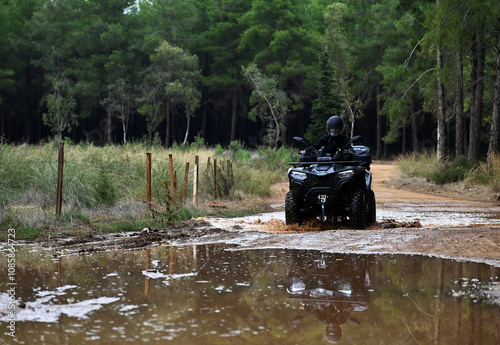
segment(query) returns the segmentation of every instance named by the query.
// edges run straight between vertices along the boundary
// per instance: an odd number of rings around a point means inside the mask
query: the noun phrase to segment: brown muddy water
[[[140,250],[112,250],[91,255],[75,255],[63,250],[45,249],[37,246],[19,245],[15,254],[15,274],[11,280],[6,268],[0,274],[0,342],[6,344],[312,344],[500,344],[500,268],[480,264],[417,256],[391,255],[354,255],[323,253],[319,251],[266,249],[242,250],[223,244],[174,247],[162,245]],[[9,320],[11,303],[15,303],[15,321]],[[2,267],[8,267],[8,255],[0,255]]]

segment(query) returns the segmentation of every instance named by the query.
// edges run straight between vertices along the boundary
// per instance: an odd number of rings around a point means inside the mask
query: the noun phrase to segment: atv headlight
[[[352,177],[355,173],[354,170],[345,170],[347,171],[342,171],[337,174],[338,178],[345,179],[343,178],[348,178]]]
[[[307,174],[300,172],[294,171],[291,173],[291,177],[295,179],[301,180],[305,180],[307,178]]]

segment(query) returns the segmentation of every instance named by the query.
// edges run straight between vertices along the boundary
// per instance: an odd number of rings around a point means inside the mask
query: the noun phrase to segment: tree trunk
[[[217,111],[213,111],[213,126],[212,131],[215,143],[218,144],[218,143],[223,144],[223,140],[226,138],[223,138],[221,139],[218,134],[219,134],[219,117],[217,113]]]
[[[31,142],[31,127],[32,105],[32,95],[31,74],[31,62],[29,57],[28,57],[26,73],[27,93],[28,91],[27,98],[27,113],[26,111],[27,119],[26,124],[27,132],[27,136],[26,141],[29,145]]]
[[[455,138],[455,152],[456,156],[461,156],[465,154],[464,135],[465,135],[464,122],[464,101],[463,78],[463,61],[460,43],[457,48],[456,55],[456,75],[455,102],[456,129]]]
[[[439,162],[443,162],[446,154],[445,141],[446,138],[445,133],[445,115],[445,102],[444,87],[441,74],[443,67],[443,54],[442,50],[441,43],[439,43],[437,49],[437,66],[438,100],[438,116],[437,139],[437,157]],[[440,0],[436,0],[437,6],[439,6]]]
[[[384,142],[384,150],[383,157],[386,158],[388,157],[388,144]],[[386,116],[386,120],[385,123],[386,121],[385,127],[387,132],[387,127],[388,129],[390,124],[389,121],[389,116]]]
[[[230,142],[234,141],[236,137],[236,127],[237,107],[237,99],[236,88],[235,86],[233,90],[232,101],[231,121],[230,140]]]
[[[64,129],[64,120],[62,115],[60,111],[59,110],[59,106],[57,111],[58,113],[59,124],[58,133],[59,142],[61,142],[63,140],[63,136],[62,133]],[[55,102],[59,102],[59,100],[58,100]]]
[[[476,40],[472,45],[472,47],[477,46],[475,58],[474,59],[475,63],[472,69],[475,70],[474,77],[470,82],[474,85],[473,90],[473,98],[474,96],[473,106],[471,106],[472,111],[470,125],[469,157],[475,160],[479,160],[480,154],[480,133],[482,117],[483,84],[484,70],[484,56],[485,52],[484,43],[484,37],[483,33],[484,29],[484,24],[481,23]]]
[[[111,138],[112,134],[111,123],[111,111],[107,110],[106,123],[106,143],[109,145],[111,145]]]
[[[187,117],[187,121],[186,130],[183,142],[183,145],[186,145],[188,138],[190,126],[190,122],[191,116],[189,113],[186,113]]]
[[[233,78],[234,82],[233,89],[232,102],[232,106],[231,125],[230,142],[234,141],[236,138],[236,128],[237,106],[237,85],[236,83],[238,72],[237,68],[236,53],[233,53],[233,72],[234,70]]]
[[[381,159],[382,153],[382,126],[381,107],[381,103],[379,95],[380,93],[380,86],[381,85],[377,84],[376,105],[377,119],[376,140],[376,160]]]
[[[206,133],[206,126],[207,122],[206,121],[207,117],[208,97],[208,92],[206,87],[204,87],[203,92],[204,92],[204,96],[203,99],[204,99],[202,115],[202,121],[201,134],[203,139],[207,140]]]
[[[121,119],[122,123],[123,139],[123,145],[126,145],[127,143],[126,135],[127,133],[127,128],[128,116],[125,115],[125,110],[123,104],[121,106]]]
[[[415,111],[411,116],[410,120],[411,122],[412,143],[412,148],[413,152],[418,152],[419,148],[418,141],[417,128],[418,130],[417,121],[417,114]]]
[[[487,159],[487,164],[489,168],[491,166],[491,162],[492,156],[499,152],[500,126],[500,67],[500,36],[499,34],[498,47],[496,66],[496,75],[494,93],[493,108],[492,117],[490,138]]]
[[[5,139],[4,136],[5,132],[4,121],[4,106],[2,105],[0,105],[1,109],[0,118],[0,145],[3,145]]]
[[[401,150],[403,154],[405,153],[407,149],[406,150],[407,133],[407,129],[406,125],[402,127],[402,145]]]
[[[167,100],[166,103],[166,119],[165,138],[165,149],[167,149],[170,147],[170,143],[171,123],[171,113],[170,100]]]
[[[437,268],[438,272],[437,279],[437,287],[435,307],[435,314],[434,335],[434,344],[439,344],[441,335],[441,310],[443,297],[444,279],[444,259],[439,259]]]

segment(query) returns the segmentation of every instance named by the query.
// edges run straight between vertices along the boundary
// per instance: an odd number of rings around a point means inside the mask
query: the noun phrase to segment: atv
[[[300,157],[300,161],[288,163],[294,167],[288,170],[289,186],[289,191],[286,195],[285,204],[285,214],[286,224],[301,224],[310,219],[318,218],[324,221],[340,222],[348,220],[352,228],[363,229],[368,225],[376,221],[376,206],[375,195],[371,188],[372,178],[370,171],[371,157],[369,147],[350,145],[355,141],[361,139],[361,136],[353,136],[347,144],[332,155],[324,154],[324,148],[317,150],[301,137],[293,137],[294,140],[307,146],[306,150]]]

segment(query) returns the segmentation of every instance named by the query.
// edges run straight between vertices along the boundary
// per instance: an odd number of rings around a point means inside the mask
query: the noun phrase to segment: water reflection
[[[137,251],[112,251],[86,255],[71,255],[67,252],[20,246],[16,254],[17,304],[17,330],[15,340],[6,335],[5,322],[0,322],[0,343],[51,344],[120,344],[124,343],[177,344],[300,344],[337,342],[343,344],[500,344],[500,294],[499,269],[485,265],[424,257],[347,255],[295,250],[239,250],[223,245],[196,245],[179,247],[159,246]],[[7,271],[0,273],[0,320],[6,320]],[[6,257],[0,254],[0,264],[6,266]]]
[[[371,257],[346,256],[339,254],[294,251],[287,254],[287,265],[289,280],[289,286],[287,290],[290,298],[300,304],[299,309],[304,311],[313,316],[322,323],[326,325],[325,338],[329,343],[338,343],[343,336],[341,325],[347,322],[359,326],[361,322],[353,314],[368,309],[370,298],[370,273]],[[293,323],[303,322],[307,314],[295,316]]]

